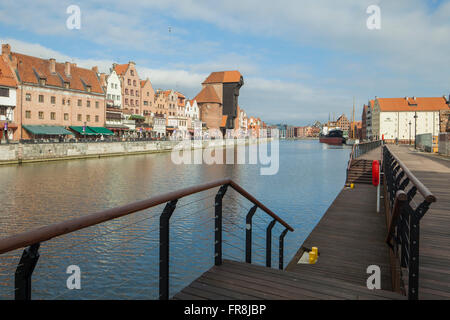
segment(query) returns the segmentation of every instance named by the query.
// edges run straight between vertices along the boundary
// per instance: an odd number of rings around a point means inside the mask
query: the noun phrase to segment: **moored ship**
[[[320,143],[325,143],[333,145],[341,145],[345,143],[347,141],[346,140],[343,136],[343,131],[338,129],[334,129],[336,130],[332,130],[326,135],[321,135],[319,139]]]

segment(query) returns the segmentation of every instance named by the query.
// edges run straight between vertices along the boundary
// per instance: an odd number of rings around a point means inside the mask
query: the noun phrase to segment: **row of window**
[[[128,79],[128,85],[131,85],[131,79]],[[133,86],[136,86],[136,80],[133,80]]]
[[[71,102],[71,100],[70,99],[62,98],[62,102],[61,100],[62,105],[66,105],[70,106]],[[38,97],[38,101],[39,103],[43,103],[45,102],[45,98],[44,95],[39,95]],[[29,93],[28,92],[25,96],[26,101],[32,101],[31,94]],[[52,104],[56,104],[56,98],[55,96],[51,96],[50,99],[50,103]],[[77,106],[82,107],[83,104],[81,99],[78,99],[77,102]],[[90,107],[91,106],[91,102],[92,101],[88,100],[86,102],[86,107]],[[99,101],[95,101],[95,107],[98,108],[99,108]]]
[[[136,95],[138,98],[139,96],[139,91],[137,90],[129,89],[131,90],[125,89],[125,94],[127,95],[129,94],[133,96]]]
[[[25,113],[25,118],[27,119],[31,119],[32,115],[32,113],[30,110],[26,110]],[[44,113],[43,111],[39,111],[38,114],[38,119],[44,120],[42,119],[46,118],[44,117]],[[56,120],[56,113],[54,112],[50,112],[50,120]],[[68,113],[64,113],[64,120],[67,121],[69,120],[69,115]],[[83,121],[82,119],[82,115],[78,113],[77,117],[77,121]],[[91,117],[90,115],[86,115],[86,121],[89,122],[91,121]],[[99,122],[99,116],[97,115],[95,115],[95,122]]]
[[[139,106],[139,100],[136,100],[125,98],[125,105],[138,106]]]
[[[119,101],[120,99],[120,95],[108,94],[107,97],[108,100]]]

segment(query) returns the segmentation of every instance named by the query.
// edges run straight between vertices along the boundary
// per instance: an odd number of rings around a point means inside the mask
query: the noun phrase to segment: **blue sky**
[[[450,1],[398,0],[394,1],[370,0],[339,1],[325,0],[281,0],[277,1],[235,0],[222,1],[196,0],[136,0],[132,2],[95,0],[91,1],[39,1],[3,0],[0,4],[0,42],[12,44],[12,50],[48,58],[53,57],[60,61],[73,61],[85,67],[99,66],[101,71],[107,71],[112,62],[125,63],[131,60],[135,61],[141,78],[149,77],[155,88],[173,88],[181,91],[191,98],[199,92],[202,80],[212,71],[231,70],[237,69],[243,74],[245,83],[239,99],[240,105],[250,114],[272,123],[285,122],[295,125],[307,125],[315,120],[326,121],[330,113],[351,115],[354,95],[359,119],[363,103],[374,97],[439,96],[450,93],[448,69],[450,62]],[[381,8],[381,30],[370,30],[366,27],[367,7],[374,4]],[[66,26],[68,5],[78,5],[81,10],[81,30],[69,30]]]

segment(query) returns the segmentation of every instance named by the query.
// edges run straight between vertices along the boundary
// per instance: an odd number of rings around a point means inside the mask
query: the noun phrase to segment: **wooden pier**
[[[362,155],[350,159],[347,174],[347,183],[353,183],[355,188],[344,187],[317,225],[302,245],[284,271],[227,260],[221,265],[215,266],[173,297],[173,299],[302,299],[383,299],[400,300],[408,297],[400,291],[394,292],[393,263],[395,257],[386,242],[388,228],[384,205],[386,201],[381,201],[380,213],[376,213],[376,187],[371,185],[371,161],[382,159],[382,147],[376,147]],[[390,146],[397,155],[425,185],[429,187],[439,200],[432,207],[424,217],[420,226],[420,264],[419,299],[450,299],[450,287],[450,161],[436,159],[412,152],[407,147]],[[366,283],[369,275],[367,268],[372,265],[380,266],[381,275],[381,289],[369,290]],[[313,247],[318,247],[319,257],[315,264],[302,264],[298,262],[305,251],[309,251]]]

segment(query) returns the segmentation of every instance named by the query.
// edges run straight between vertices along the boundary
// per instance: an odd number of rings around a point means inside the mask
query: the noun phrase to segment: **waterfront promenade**
[[[391,145],[391,149],[422,183],[427,186],[436,197],[437,201],[432,204],[429,210],[422,219],[420,225],[420,237],[419,266],[420,270],[419,291],[419,299],[450,299],[450,183],[450,160],[440,159],[431,155],[417,152],[410,146],[401,146]]]
[[[395,267],[397,258],[386,243],[390,218],[386,220],[387,209],[381,200],[380,214],[376,212],[376,188],[363,178],[360,183],[355,183],[354,189],[344,187],[320,221],[301,246],[296,254],[285,270],[276,270],[237,262],[225,261],[222,266],[215,266],[174,297],[174,299],[249,299],[253,298],[262,299],[407,299],[408,295],[408,280],[406,276],[414,267],[411,259],[402,269],[402,284],[400,289],[395,286],[400,280],[395,278],[396,271]],[[420,181],[416,181],[407,173],[408,181],[420,191],[432,192],[437,200],[425,214],[420,222],[419,274],[418,299],[450,299],[450,230],[450,215],[448,210],[450,202],[450,161],[441,160],[412,151],[408,146],[392,146],[388,148],[405,164]],[[350,161],[349,172],[351,176],[351,163],[358,167],[358,175],[361,170],[360,161],[382,160],[382,147],[378,147]],[[367,279],[373,273],[366,269],[373,265],[381,267],[381,289],[371,291],[367,287]],[[303,264],[298,261],[305,252],[309,251],[312,247],[318,247],[319,257],[315,264]],[[413,197],[413,210],[417,210],[421,202]],[[429,189],[423,188],[420,183],[426,185]],[[368,171],[370,167],[366,165],[364,170]],[[409,251],[409,256],[413,255],[414,251]],[[386,198],[389,193],[383,192]],[[420,214],[416,211],[412,214]]]

